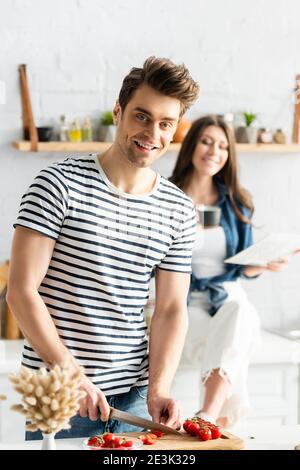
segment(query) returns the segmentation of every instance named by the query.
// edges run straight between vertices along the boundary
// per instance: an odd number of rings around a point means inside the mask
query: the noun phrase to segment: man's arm
[[[53,239],[44,236],[32,230],[20,227],[17,227],[13,241],[10,266],[7,295],[7,301],[25,337],[30,343],[39,356],[43,359],[45,363],[51,367],[58,363],[62,362],[68,351],[59,338],[57,331],[45,304],[39,294],[38,289],[46,274],[50,261],[55,243]]]
[[[7,295],[7,301],[25,337],[39,356],[50,367],[62,362],[67,355],[71,358],[74,369],[79,367],[75,359],[60,339],[54,323],[38,291],[48,269],[54,247],[56,241],[30,229],[17,226],[14,236],[11,256]],[[87,396],[81,403],[80,413],[83,417],[88,415],[92,419],[97,419],[99,415],[98,406],[101,410],[101,419],[108,420],[109,409],[104,394],[85,377],[83,381],[83,389],[87,392]]]
[[[148,404],[149,412],[155,422],[162,422],[170,426],[177,427],[180,423],[178,404],[170,398],[170,390],[173,378],[177,369],[181,355],[188,326],[187,305],[187,296],[190,280],[190,275],[185,273],[180,273],[157,269],[156,272],[156,297],[154,313],[152,317],[150,331],[149,368],[149,379]]]

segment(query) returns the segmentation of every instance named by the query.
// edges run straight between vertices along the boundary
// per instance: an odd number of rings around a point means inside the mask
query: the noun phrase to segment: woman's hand
[[[288,266],[289,261],[287,257],[283,257],[279,259],[279,260],[268,263],[266,267],[265,266],[265,270],[273,272],[280,272],[287,268]]]
[[[283,257],[278,260],[277,260],[270,262],[265,266],[247,266],[244,270],[244,275],[248,277],[254,277],[259,275],[267,271],[274,272],[280,272],[284,270],[288,267],[288,262],[289,262],[287,257]]]

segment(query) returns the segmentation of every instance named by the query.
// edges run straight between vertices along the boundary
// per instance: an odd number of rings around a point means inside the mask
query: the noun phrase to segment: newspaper
[[[225,262],[228,263],[238,264],[252,266],[264,266],[271,262],[276,261],[283,257],[293,254],[296,250],[300,250],[300,234],[271,234],[246,249],[231,257],[226,259]]]

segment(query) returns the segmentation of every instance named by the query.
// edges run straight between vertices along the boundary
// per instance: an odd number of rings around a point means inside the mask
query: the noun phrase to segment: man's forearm
[[[163,315],[154,313],[152,318],[150,332],[149,365],[149,396],[158,394],[169,395],[172,382],[179,363],[183,347],[188,325],[188,319],[186,307],[184,307],[184,311],[174,311]]]
[[[25,337],[36,352],[47,365],[51,367],[62,362],[67,355],[71,356],[70,352],[63,344],[59,337],[58,333],[51,317],[45,304],[37,291],[23,291],[19,290],[13,294],[8,294],[7,299],[8,304],[12,311]],[[75,365],[75,359],[72,359],[72,363]]]

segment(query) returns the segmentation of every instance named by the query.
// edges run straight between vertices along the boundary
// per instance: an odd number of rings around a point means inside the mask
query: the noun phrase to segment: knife
[[[152,430],[156,430],[171,434],[182,435],[180,432],[168,426],[158,423],[154,423],[153,421],[149,420],[136,416],[130,414],[114,408],[110,406],[110,414],[109,418],[112,419],[118,420],[125,423]]]

